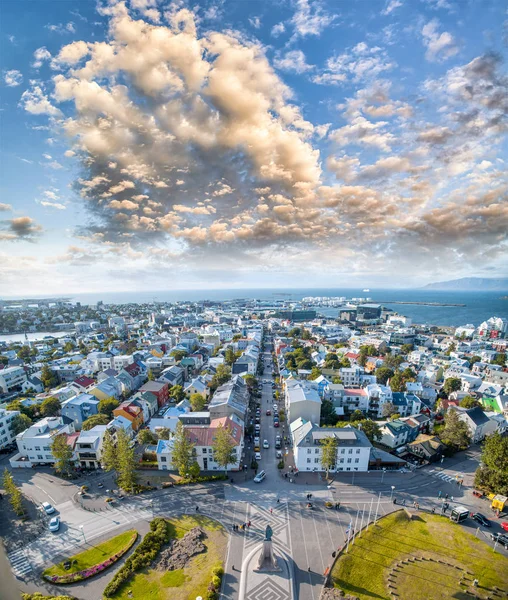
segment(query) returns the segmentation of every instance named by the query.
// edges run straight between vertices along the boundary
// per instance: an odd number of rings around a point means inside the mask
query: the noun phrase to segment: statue
[[[254,571],[260,572],[264,572],[268,571],[273,572],[279,572],[281,569],[275,556],[273,550],[272,538],[273,534],[273,530],[269,524],[268,524],[265,531],[265,538],[259,555],[257,567]]]

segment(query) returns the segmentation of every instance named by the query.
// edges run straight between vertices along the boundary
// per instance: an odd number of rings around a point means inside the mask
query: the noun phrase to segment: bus
[[[458,506],[454,508],[453,508],[450,516],[450,520],[454,522],[458,523],[462,522],[468,518],[469,514],[469,510],[466,508],[462,506]]]

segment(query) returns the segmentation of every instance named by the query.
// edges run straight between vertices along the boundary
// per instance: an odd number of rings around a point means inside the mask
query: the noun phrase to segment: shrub
[[[174,485],[186,485],[196,483],[201,483],[215,481],[220,481],[227,480],[228,476],[224,474],[220,474],[218,475],[202,476],[194,478],[182,478],[174,483]]]
[[[219,577],[222,577],[224,573],[224,569],[220,566],[217,566],[212,569],[212,575],[215,575]]]
[[[284,460],[282,459],[278,462],[277,467],[279,469],[283,469],[284,467]]]
[[[212,585],[214,586],[215,590],[218,590],[220,588],[221,582],[221,578],[215,575],[212,578]]]
[[[209,590],[206,595],[206,600],[218,600],[219,595],[218,594],[217,592],[213,590]]]

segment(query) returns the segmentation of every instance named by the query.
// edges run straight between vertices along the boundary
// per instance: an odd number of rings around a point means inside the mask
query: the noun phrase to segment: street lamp
[[[391,488],[391,493],[390,500],[392,500],[395,487],[395,486],[392,485]]]
[[[154,501],[152,498],[150,501],[151,510],[152,514],[152,518],[154,518]]]
[[[382,471],[382,476],[381,483],[383,483],[385,472],[386,474],[386,468],[383,468]]]
[[[86,544],[86,538],[84,532],[84,526],[82,525],[80,525],[79,528],[80,529],[83,536],[84,541]]]

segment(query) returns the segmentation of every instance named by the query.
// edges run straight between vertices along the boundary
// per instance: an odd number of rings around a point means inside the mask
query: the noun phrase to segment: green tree
[[[297,368],[299,369],[306,370],[310,370],[313,368],[313,364],[312,360],[305,358],[303,358],[297,362]]]
[[[321,445],[322,451],[321,460],[322,466],[326,471],[326,478],[328,478],[329,473],[330,469],[335,468],[337,460],[337,456],[338,442],[337,438],[331,436],[324,439]]]
[[[206,404],[206,399],[203,395],[198,393],[195,393],[190,395],[189,401],[194,412],[198,412],[203,410]]]
[[[46,391],[57,384],[58,380],[56,376],[51,370],[47,364],[43,364],[45,365],[42,367],[40,379]]]
[[[290,337],[299,338],[301,334],[301,328],[299,327],[293,327],[288,333],[288,337]]]
[[[171,352],[171,356],[174,357],[174,358],[176,362],[180,362],[182,359],[188,355],[188,352],[183,350],[175,350]]]
[[[321,425],[333,425],[337,420],[337,414],[333,405],[332,401],[327,399],[323,399],[321,405],[321,413],[320,417]]]
[[[178,420],[173,440],[172,464],[179,472],[180,476],[185,477],[189,472],[190,467],[194,461],[193,451],[194,449],[194,445],[190,440],[181,421]]]
[[[53,440],[51,444],[51,451],[55,459],[55,468],[58,472],[67,476],[70,476],[74,469],[73,460],[73,449],[68,443],[66,434],[58,434]]]
[[[216,372],[212,379],[210,386],[211,392],[214,393],[216,389],[231,379],[231,370],[228,366],[220,363],[217,367]]]
[[[365,419],[367,420],[362,421],[358,424],[361,429],[372,443],[381,439],[382,435],[378,424],[374,421],[370,419]]]
[[[230,346],[229,345],[225,352],[225,363],[230,366],[234,363],[236,359],[236,355],[232,347]]]
[[[157,430],[157,435],[159,439],[164,440],[169,440],[171,435],[171,433],[169,429],[165,427],[162,427]]]
[[[333,377],[332,379],[332,383],[335,384],[341,384],[343,383],[341,378],[339,377]]]
[[[391,355],[386,355],[383,362],[383,367],[385,367],[389,368],[393,370],[398,369],[400,366],[404,361],[404,357],[400,355],[396,355],[390,354]]]
[[[394,372],[391,368],[385,367],[383,366],[376,369],[375,374],[377,383],[384,385],[386,385],[388,380],[392,378],[394,374]]]
[[[24,431],[32,425],[32,420],[25,414],[21,413],[13,418],[11,422],[11,429],[14,436],[16,436]]]
[[[73,343],[69,341],[70,342],[66,342],[63,348],[63,349],[65,353],[69,353],[73,351],[74,349],[74,345]]]
[[[0,364],[5,365],[7,365],[9,361],[8,357],[4,356],[5,355],[0,355]]]
[[[477,355],[473,355],[469,361],[470,367],[471,367],[477,362],[481,362],[481,357]]]
[[[114,437],[109,429],[107,429],[104,434],[102,442],[101,457],[100,461],[103,469],[108,472],[113,471],[117,472],[118,466],[118,459],[116,450],[115,445]]]
[[[495,433],[487,437],[483,445],[482,452],[482,467],[478,468],[475,475],[475,486],[483,490],[497,494],[508,495],[508,437],[500,435],[497,431]]]
[[[18,489],[10,472],[6,467],[3,476],[3,487],[5,491],[9,498],[9,501],[15,513],[19,516],[23,516],[25,512],[23,504],[23,497],[19,489]]]
[[[39,409],[40,413],[43,417],[47,417],[56,416],[60,414],[61,406],[60,401],[56,398],[51,397],[44,400],[40,405]]]
[[[28,345],[24,345],[18,350],[17,354],[18,358],[26,362],[30,362],[30,348]]]
[[[350,416],[350,421],[353,422],[357,421],[361,421],[365,419],[365,415],[364,414],[361,410],[357,409],[356,408]]]
[[[258,384],[258,381],[255,376],[251,374],[248,374],[244,376],[244,380],[246,384],[249,389],[250,390],[254,389]]]
[[[137,464],[134,448],[130,446],[130,437],[124,429],[120,429],[117,434],[116,448],[118,465],[118,484],[125,490],[133,490],[137,480],[136,468]]]
[[[214,460],[219,466],[224,468],[226,475],[228,464],[235,464],[237,461],[236,444],[233,438],[229,427],[225,427],[221,425],[216,429],[212,444]]]
[[[397,409],[395,405],[391,402],[387,402],[383,404],[382,409],[382,416],[386,418],[387,418],[396,413]]]
[[[308,380],[314,380],[321,376],[321,371],[318,367],[314,366],[313,368],[312,366],[311,374],[308,376]]]
[[[113,412],[120,404],[118,400],[112,397],[104,399],[99,402],[98,409],[100,414],[107,415],[111,420],[113,417]]]
[[[500,353],[498,354],[497,354],[492,362],[492,364],[498,365],[504,367],[506,363],[507,356],[506,353]]]
[[[147,375],[148,381],[153,381],[155,380],[155,376],[152,369],[148,369]]]
[[[405,355],[409,354],[413,349],[413,344],[403,344],[401,347],[401,353]]]
[[[191,478],[195,479],[199,476],[200,472],[200,467],[198,462],[194,461],[190,466],[188,472]]]
[[[157,444],[158,440],[157,435],[153,433],[150,429],[141,429],[137,435],[137,439],[139,444],[147,445],[149,444],[153,445]]]
[[[452,377],[445,380],[443,387],[444,392],[449,396],[452,392],[460,390],[462,384],[461,379],[453,377]]]
[[[468,409],[477,407],[481,407],[481,406],[480,402],[471,396],[467,395],[469,396],[465,396],[460,402],[459,405],[464,408]]]
[[[169,391],[169,395],[172,400],[177,403],[185,399],[185,394],[182,386],[180,385],[173,385]]]
[[[471,440],[471,436],[468,428],[465,422],[459,419],[459,413],[455,410],[449,410],[445,416],[445,425],[440,437],[444,444],[448,446],[453,451],[464,450],[469,447]]]
[[[88,417],[82,424],[81,431],[87,431],[98,425],[107,425],[111,420],[110,416],[103,414],[98,414]]]

